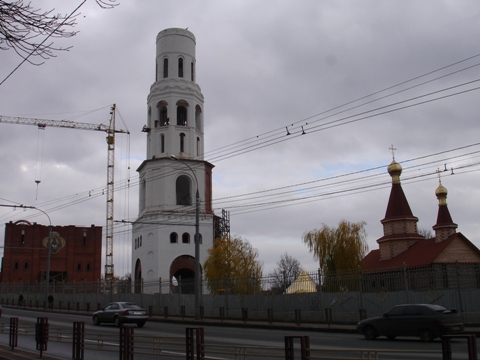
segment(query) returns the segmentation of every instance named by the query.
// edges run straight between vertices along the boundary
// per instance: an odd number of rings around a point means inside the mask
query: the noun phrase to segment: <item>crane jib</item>
[[[116,105],[113,103],[110,113],[109,125],[84,123],[65,120],[55,120],[28,118],[5,116],[0,115],[0,123],[31,125],[38,126],[39,129],[45,129],[47,126],[83,130],[90,130],[107,132],[108,155],[107,176],[107,192],[106,197],[107,201],[106,228],[106,252],[105,279],[114,279],[113,250],[113,230],[114,208],[113,204],[114,182],[114,161],[115,139],[115,133],[121,133],[130,134],[129,130],[115,129],[115,113]]]

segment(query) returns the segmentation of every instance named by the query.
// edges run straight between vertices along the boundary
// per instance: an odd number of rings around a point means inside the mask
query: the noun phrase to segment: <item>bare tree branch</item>
[[[72,30],[77,24],[76,20],[79,13],[65,14],[54,13],[54,9],[46,11],[31,6],[31,2],[25,4],[23,0],[18,0],[11,2],[0,0],[0,50],[5,50],[14,49],[15,52],[26,61],[34,65],[40,65],[44,62],[33,62],[28,58],[33,57],[45,60],[56,56],[59,51],[68,51],[72,46],[62,47],[55,46],[53,41],[45,42],[46,38],[70,38],[75,36],[79,32]],[[104,9],[109,9],[118,5],[117,0],[95,0],[100,7]]]

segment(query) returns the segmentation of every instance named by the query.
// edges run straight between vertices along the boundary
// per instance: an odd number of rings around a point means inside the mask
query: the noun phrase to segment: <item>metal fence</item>
[[[281,279],[272,277],[241,279],[217,279],[202,282],[201,316],[205,318],[223,319],[256,320],[272,322],[324,322],[353,323],[362,318],[381,314],[399,303],[434,303],[457,310],[462,313],[467,324],[480,324],[480,265],[454,263],[415,268],[404,267],[373,272],[358,271],[328,274],[315,271],[297,279],[285,277]],[[23,306],[38,307],[49,307],[45,294],[52,294],[54,301],[52,306],[62,309],[84,311],[94,311],[112,301],[133,301],[146,308],[152,315],[190,317],[194,316],[193,280],[159,281],[142,281],[137,283],[127,280],[102,281],[95,283],[51,283],[47,292],[44,283],[26,284],[0,284],[0,303],[18,305],[18,295],[23,294]],[[294,285],[296,293],[289,293],[289,287]]]

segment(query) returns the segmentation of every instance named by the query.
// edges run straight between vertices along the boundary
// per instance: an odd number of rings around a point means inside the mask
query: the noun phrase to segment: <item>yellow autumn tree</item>
[[[258,251],[252,247],[246,239],[236,236],[227,240],[216,239],[213,247],[208,250],[209,256],[204,263],[204,272],[208,287],[211,293],[246,294],[251,294],[260,291],[261,287],[260,281],[262,276],[262,265],[258,259]]]
[[[341,220],[337,227],[330,227],[324,224],[321,228],[306,232],[303,236],[303,241],[314,255],[314,259],[319,260],[319,265],[320,271],[324,274],[328,274],[351,271],[357,269],[368,250],[367,235],[365,228],[366,222],[362,221],[357,223]]]

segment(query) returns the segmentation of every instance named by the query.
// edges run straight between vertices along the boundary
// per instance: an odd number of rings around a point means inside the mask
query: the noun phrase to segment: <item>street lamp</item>
[[[193,175],[196,183],[196,189],[195,212],[195,237],[194,241],[195,245],[195,274],[194,281],[195,303],[195,319],[199,321],[200,315],[200,303],[201,281],[200,258],[200,249],[199,226],[199,212],[200,200],[199,191],[198,180],[195,173],[188,163],[185,162],[172,155],[170,157],[175,160],[180,162],[189,168]]]
[[[52,225],[51,220],[48,214],[44,211],[35,207],[29,207],[31,208],[39,211],[46,215],[49,221],[49,231],[47,245],[47,253],[46,274],[46,284],[44,292],[44,297],[46,303],[48,300],[48,294],[50,275],[50,262],[51,252],[52,230]]]

